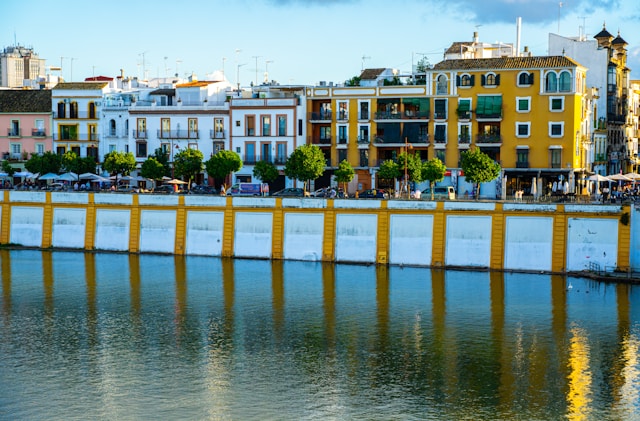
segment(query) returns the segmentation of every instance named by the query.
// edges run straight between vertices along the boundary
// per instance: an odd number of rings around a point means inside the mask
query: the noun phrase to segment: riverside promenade
[[[640,242],[638,211],[635,206],[610,204],[530,203],[487,201],[369,200],[305,198],[222,197],[218,196],[61,192],[4,191],[1,195],[0,244],[26,247],[145,253],[338,262],[563,273],[587,271],[606,273],[638,271]]]

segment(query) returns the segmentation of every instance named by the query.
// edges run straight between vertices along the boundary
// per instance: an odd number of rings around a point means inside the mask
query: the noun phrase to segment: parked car
[[[226,191],[226,195],[233,196],[261,196],[263,193],[263,188],[262,184],[256,183],[238,183],[233,185]]]
[[[153,190],[153,193],[169,194],[173,194],[176,193],[173,185],[168,184],[164,184],[157,187]],[[177,194],[178,193],[183,193],[186,191],[184,190],[178,190]]]
[[[455,200],[456,196],[454,186],[436,186],[434,189],[434,199],[441,200]],[[431,200],[431,192],[430,188],[425,188],[422,192],[421,198],[427,200]]]
[[[310,193],[309,192],[305,192],[304,189],[300,188],[286,188],[284,189],[272,194],[272,196],[281,197],[309,197]]]
[[[202,185],[198,185],[192,188],[191,187],[190,193],[193,194],[218,194],[218,192],[214,187]]]
[[[359,199],[360,198],[370,198],[387,199],[389,198],[389,194],[386,190],[382,189],[367,189],[358,194]]]

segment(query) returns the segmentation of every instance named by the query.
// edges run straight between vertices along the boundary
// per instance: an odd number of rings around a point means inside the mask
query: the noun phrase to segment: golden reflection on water
[[[574,325],[570,330],[569,357],[568,363],[569,369],[569,389],[567,394],[568,412],[568,419],[573,420],[587,420],[590,416],[590,411],[592,379],[592,374],[590,366],[590,347],[584,330]]]

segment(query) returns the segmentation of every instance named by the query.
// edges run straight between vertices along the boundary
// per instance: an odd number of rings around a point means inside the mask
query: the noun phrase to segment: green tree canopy
[[[221,150],[215,154],[208,160],[205,163],[205,167],[208,174],[210,176],[215,180],[220,180],[222,185],[224,183],[224,179],[230,174],[239,171],[242,167],[242,160],[238,154],[229,150]]]
[[[80,158],[75,152],[71,151],[67,151],[61,158],[61,170],[68,172],[72,172],[79,175],[83,173],[95,173],[96,169],[96,162],[94,158],[90,157],[86,157]]]
[[[347,190],[346,184],[352,181],[354,177],[355,173],[354,169],[351,165],[346,159],[340,162],[338,168],[334,172],[335,179],[338,183],[342,183],[344,184],[343,188],[346,195]]]
[[[162,163],[158,162],[158,160],[153,156],[151,156],[141,164],[141,176],[154,181],[154,186],[156,185],[156,181],[162,179],[162,177],[166,175],[166,170]]]
[[[422,169],[422,176],[423,180],[429,181],[430,190],[431,194],[431,200],[434,200],[434,191],[435,183],[443,180],[446,170],[446,166],[439,158],[433,158],[423,164]]]
[[[305,191],[309,180],[315,180],[323,174],[325,169],[326,159],[324,153],[317,145],[309,144],[307,145],[302,145],[295,149],[286,161],[284,171],[286,176],[303,182]]]
[[[279,174],[277,167],[273,163],[266,161],[258,161],[255,165],[253,169],[253,176],[261,180],[266,183],[270,183],[276,180]]]
[[[169,157],[168,153],[164,151],[160,148],[156,148],[153,155],[151,156],[154,157],[164,168],[164,172],[163,176],[169,176],[171,173],[171,167],[169,161]]]
[[[117,183],[117,174],[125,175],[129,175],[131,171],[135,169],[136,163],[134,155],[130,152],[126,153],[124,152],[112,151],[105,155],[102,168],[111,174],[116,175],[116,185]]]
[[[395,161],[391,160],[384,160],[380,166],[378,172],[378,178],[386,180],[395,180],[401,176],[399,165]]]
[[[12,167],[10,163],[6,160],[4,160],[2,161],[1,170],[5,173],[10,177],[14,177],[13,176],[16,171],[16,169]]]
[[[478,148],[462,153],[461,168],[463,170],[466,180],[477,184],[476,189],[476,198],[479,198],[480,187],[480,183],[488,182],[497,178],[500,174],[501,168],[499,164],[492,159]]]
[[[188,148],[179,151],[174,157],[173,166],[174,164],[174,170],[176,177],[181,177],[186,178],[189,183],[189,190],[191,186],[191,180],[193,180],[198,173],[202,172],[203,166],[203,154],[200,150]]]
[[[52,173],[59,174],[61,167],[61,157],[58,155],[50,151],[48,151],[41,155],[33,154],[29,160],[25,164],[25,168],[29,171],[33,173],[39,173],[43,175],[47,173]]]

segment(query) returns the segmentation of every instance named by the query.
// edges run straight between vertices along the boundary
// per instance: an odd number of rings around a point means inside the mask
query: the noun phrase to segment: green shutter
[[[458,105],[458,111],[464,112],[470,110],[470,100],[461,100]]]

